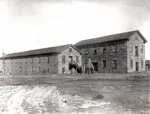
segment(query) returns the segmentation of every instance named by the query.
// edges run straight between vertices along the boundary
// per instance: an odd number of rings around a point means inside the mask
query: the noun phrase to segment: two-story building
[[[82,62],[84,67],[91,66],[93,66],[95,72],[104,73],[124,73],[137,72],[141,72],[145,71],[145,43],[147,42],[146,40],[141,33],[137,30],[136,31],[132,31],[123,33],[106,36],[102,37],[83,40],[75,44],[75,45],[83,54],[83,58]],[[92,65],[88,66],[89,62],[90,61]],[[85,67],[84,71],[86,69]]]
[[[34,50],[16,53],[8,54],[4,57],[5,65],[5,70],[4,68],[5,74],[20,75],[24,75],[43,74],[60,74],[64,73],[69,74],[74,73],[81,72],[80,70],[82,62],[82,55],[80,51],[74,46],[70,44],[68,45],[59,46],[47,48]]]

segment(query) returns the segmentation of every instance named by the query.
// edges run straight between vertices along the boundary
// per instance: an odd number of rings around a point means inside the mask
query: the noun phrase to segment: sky
[[[145,46],[146,50],[146,59],[150,59],[149,48],[150,50],[150,0],[0,0],[0,53],[5,52],[6,54],[11,53],[24,51],[42,48],[55,46],[69,44],[74,44],[81,40],[98,37],[119,33],[124,32],[135,30],[139,30],[142,34],[148,41]]]

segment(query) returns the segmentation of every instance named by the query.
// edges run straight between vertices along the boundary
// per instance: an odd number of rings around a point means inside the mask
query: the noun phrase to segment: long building
[[[126,73],[137,72],[141,72],[145,71],[145,43],[147,42],[146,40],[141,33],[137,30],[136,31],[132,31],[123,33],[116,34],[102,37],[83,40],[75,44],[75,45],[83,54],[83,62],[85,67],[88,66],[89,66],[86,61],[90,61],[94,68],[95,73],[96,72],[103,73]]]
[[[74,46],[70,44],[69,45],[65,45],[61,46],[47,48],[34,50],[16,53],[9,54],[5,56],[5,74],[17,75],[21,75],[21,74],[25,75],[44,74],[57,74],[68,73],[66,74],[82,72],[80,71],[80,67],[82,63],[82,55],[80,51]]]
[[[82,72],[87,73],[93,72],[102,73],[124,73],[141,72],[145,71],[145,46],[146,40],[141,33],[137,30],[136,31],[132,31],[123,33],[116,34],[102,37],[89,39],[80,41],[74,45],[68,44],[70,45],[66,45],[46,48],[16,53],[8,54],[3,57],[3,63],[4,72],[5,74],[18,75],[23,75],[46,74],[58,74],[67,73],[65,74],[80,73]]]

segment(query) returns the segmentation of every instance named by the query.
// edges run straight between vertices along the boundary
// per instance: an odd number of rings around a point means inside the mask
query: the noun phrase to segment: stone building
[[[141,33],[137,30],[136,31],[132,31],[123,33],[106,36],[102,37],[84,40],[81,41],[75,44],[75,45],[83,54],[83,58],[82,62],[84,67],[83,71],[85,72],[86,67],[89,66],[89,67],[92,66],[94,67],[94,72],[105,73],[126,73],[137,72],[141,72],[145,71],[145,43],[147,42],[146,40]],[[92,65],[88,66],[89,62],[90,61]]]
[[[146,60],[145,67],[146,67],[146,71],[150,71],[150,60]]]
[[[65,45],[61,46],[47,48],[34,50],[17,53],[14,53],[6,55],[4,61],[5,59],[5,74],[20,75],[24,75],[43,74],[60,74],[65,73],[67,74],[80,72],[81,71],[82,59],[82,55],[80,51],[74,46],[70,44],[69,45]]]

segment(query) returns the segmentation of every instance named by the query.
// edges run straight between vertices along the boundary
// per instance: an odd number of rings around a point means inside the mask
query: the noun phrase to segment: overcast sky
[[[129,31],[135,30],[139,30],[147,40],[148,42],[146,45],[146,59],[150,59],[150,53],[148,52],[150,48],[150,0],[0,0],[0,54],[3,46],[6,53],[11,53],[29,50],[48,47],[67,44],[74,44],[81,40],[86,39],[119,33]]]

